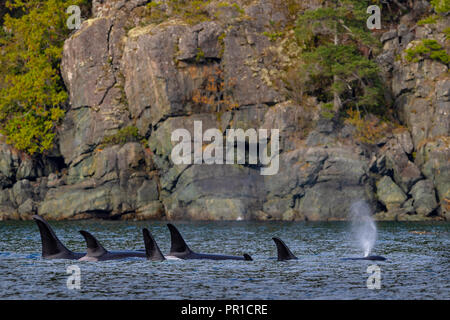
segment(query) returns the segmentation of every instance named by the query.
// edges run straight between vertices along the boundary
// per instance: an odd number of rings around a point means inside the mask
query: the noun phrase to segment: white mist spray
[[[364,257],[368,257],[376,241],[377,235],[377,231],[375,223],[372,217],[372,213],[370,208],[368,204],[364,201],[359,201],[352,204],[350,208],[351,217],[352,225],[352,231],[354,238],[362,249],[364,253]]]

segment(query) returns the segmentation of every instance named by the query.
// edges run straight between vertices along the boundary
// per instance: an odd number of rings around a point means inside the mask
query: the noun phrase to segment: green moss
[[[322,111],[321,115],[326,119],[330,120],[334,118],[334,113],[327,111]]]
[[[446,28],[443,30],[444,35],[445,33],[446,40],[450,39],[450,27]]]
[[[231,6],[230,3],[222,1],[223,2],[218,3],[217,7],[220,8],[227,8]]]
[[[283,38],[284,34],[285,33],[281,31],[279,32],[264,32],[263,34],[271,40],[269,41],[275,41],[279,39]]]
[[[221,48],[220,51],[220,57],[222,57],[224,53],[225,47],[224,41],[226,36],[226,34],[224,31],[218,38],[218,42]]]
[[[333,104],[331,103],[326,103],[322,105],[322,108],[328,111],[332,111],[333,109]]]
[[[149,148],[149,143],[148,139],[144,138],[143,137],[140,141],[140,142],[143,146],[145,148]]]
[[[241,15],[245,14],[245,12],[237,3],[233,3],[232,7],[237,10],[237,13],[238,11]]]
[[[134,126],[129,126],[123,128],[119,130],[114,134],[109,136],[105,136],[103,140],[101,145],[104,147],[106,146],[115,145],[119,144],[122,145],[128,142],[134,142],[142,140],[143,138],[139,136],[138,128]]]
[[[204,60],[205,59],[205,55],[204,51],[200,48],[197,48],[196,61],[196,62],[200,62]]]

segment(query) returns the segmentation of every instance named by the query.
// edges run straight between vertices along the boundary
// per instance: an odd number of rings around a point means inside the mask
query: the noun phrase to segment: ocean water
[[[298,223],[272,222],[268,223],[239,221],[235,222],[175,222],[191,249],[198,252],[240,255],[248,252],[255,261],[174,260],[155,262],[134,258],[119,261],[85,262],[62,260],[43,260],[40,255],[41,249],[40,235],[34,221],[22,222],[0,222],[0,299],[295,299],[450,299],[450,223],[403,223],[383,222],[377,223],[378,235],[372,254],[385,256],[388,261],[345,261],[341,258],[363,256],[362,248],[351,238],[350,223],[338,222],[320,223],[304,222]],[[143,249],[142,227],[149,228],[164,254],[170,249],[170,237],[165,222],[77,221],[64,222],[49,222],[62,242],[73,251],[85,252],[84,240],[77,230],[87,230],[97,237],[106,249],[115,250]],[[299,259],[281,262],[276,261],[276,247],[272,240],[273,236],[281,237]],[[76,264],[80,269],[80,289],[68,289],[67,282],[69,275],[66,268]],[[371,275],[367,269],[376,264],[380,271],[380,289],[368,289],[367,282]]]

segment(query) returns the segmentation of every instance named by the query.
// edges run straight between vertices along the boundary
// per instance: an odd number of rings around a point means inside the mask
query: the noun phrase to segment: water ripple
[[[133,258],[117,261],[95,262],[82,262],[62,260],[44,260],[40,258],[41,249],[39,232],[33,222],[0,222],[0,299],[6,299],[446,299],[450,299],[449,250],[450,240],[449,223],[379,223],[377,241],[372,253],[385,256],[389,260],[376,263],[381,269],[381,290],[367,290],[367,267],[375,263],[370,261],[342,261],[341,258],[360,255],[360,249],[348,236],[350,228],[347,223],[266,223],[241,221],[237,222],[220,222],[177,223],[188,244],[195,250],[201,252],[240,255],[248,252],[255,260],[251,262],[240,261],[176,260],[154,262]],[[85,251],[84,241],[77,231],[81,229],[89,230],[101,241],[105,248],[115,250],[142,249],[141,228],[146,227],[150,229],[163,252],[168,252],[170,247],[170,237],[164,222],[135,222],[80,221],[51,223],[60,239],[73,251]],[[274,235],[281,237],[300,259],[277,263],[275,246],[271,239]],[[67,267],[74,264],[81,268],[81,290],[71,290],[67,288]]]

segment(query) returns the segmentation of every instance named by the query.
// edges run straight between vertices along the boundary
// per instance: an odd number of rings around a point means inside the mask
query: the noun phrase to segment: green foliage
[[[65,12],[68,6],[75,4],[80,5],[88,1],[82,0],[67,1],[61,0],[27,0],[16,0],[6,2],[7,8],[16,13],[13,17],[8,14],[4,16],[3,28],[0,34],[0,60],[2,71],[0,78],[0,130],[7,137],[7,142],[30,154],[45,152],[53,147],[54,133],[55,128],[65,114],[61,106],[68,98],[64,88],[59,71],[60,62],[63,44],[69,32],[65,24],[68,16]]]
[[[196,62],[200,62],[204,60],[205,59],[205,55],[204,51],[200,48],[197,48],[196,61]]]
[[[333,119],[335,115],[332,111],[333,111],[333,104],[331,103],[326,103],[321,106],[322,110],[321,114],[324,118],[329,120]]]
[[[235,9],[235,10],[241,14],[243,14],[246,12],[236,3],[230,4],[230,3],[223,1],[219,3],[218,3],[217,7],[220,8],[227,8],[231,7]]]
[[[138,141],[142,139],[141,138],[138,131],[138,128],[134,126],[129,126],[123,128],[119,130],[115,134],[108,136],[104,137],[102,144],[103,147],[111,145],[122,144],[122,145],[128,142]]]
[[[280,31],[281,32],[264,32],[263,34],[271,40],[269,41],[276,41],[284,36],[284,32]]]
[[[417,25],[434,24],[440,19],[445,18],[445,16],[450,10],[450,0],[431,0],[431,5],[433,9],[436,14],[426,17],[417,22]]]
[[[444,29],[443,32],[445,34],[446,40],[450,39],[450,27],[448,27]]]
[[[406,56],[406,60],[410,62],[418,62],[421,57],[429,58],[447,64],[450,62],[450,57],[445,50],[436,40],[432,39],[423,39],[411,48],[405,50]]]
[[[433,8],[436,13],[441,13],[445,14],[449,12],[450,10],[450,0],[431,0],[431,4]]]
[[[438,17],[436,15],[432,15],[418,21],[417,24],[418,25],[420,26],[428,24],[435,24],[437,21]]]
[[[333,42],[336,35],[339,42],[347,41],[351,41],[366,45],[375,45],[376,41],[371,35],[370,31],[366,28],[366,21],[369,15],[366,12],[370,2],[368,1],[346,0],[337,0],[333,6],[326,6],[311,10],[308,10],[298,16],[295,30],[298,40],[306,47],[314,47],[318,44],[322,43]]]
[[[333,109],[336,113],[342,108],[362,107],[366,112],[382,112],[379,107],[383,104],[383,90],[378,73],[379,71],[377,65],[367,57],[369,50],[376,50],[378,44],[366,26],[367,17],[366,10],[368,5],[367,1],[341,0],[336,5],[306,11],[299,16],[295,30],[297,39],[303,50],[300,58],[303,62],[301,72],[306,73],[304,86],[310,88],[308,93],[318,97],[320,101],[327,103],[333,102]]]

